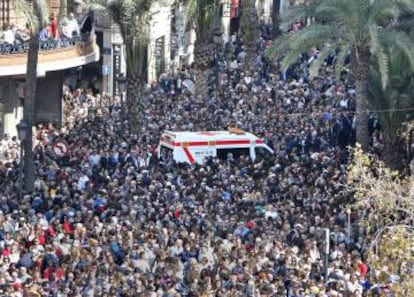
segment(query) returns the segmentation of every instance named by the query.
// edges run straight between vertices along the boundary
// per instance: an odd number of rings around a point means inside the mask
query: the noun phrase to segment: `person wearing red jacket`
[[[54,13],[52,13],[49,18],[50,23],[49,25],[48,32],[49,38],[54,39],[56,39],[55,40],[59,38],[58,29],[58,25],[57,18],[56,18]]]

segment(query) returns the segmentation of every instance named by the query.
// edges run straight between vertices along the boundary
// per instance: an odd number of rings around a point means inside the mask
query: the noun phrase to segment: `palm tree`
[[[294,34],[286,34],[275,42],[269,49],[268,54],[273,57],[285,55],[281,66],[285,68],[297,61],[299,55],[313,47],[320,47],[319,57],[310,68],[310,74],[315,75],[324,62],[325,58],[332,54],[336,54],[337,61],[336,66],[337,75],[343,70],[345,60],[349,53],[351,58],[350,70],[356,82],[356,104],[357,140],[365,150],[368,146],[370,136],[368,130],[368,73],[373,60],[377,61],[383,87],[388,85],[389,79],[390,57],[385,49],[392,44],[404,54],[409,62],[408,66],[414,69],[414,41],[404,31],[398,30],[398,18],[408,12],[414,10],[414,2],[410,0],[313,0],[302,5],[290,7],[283,16],[283,24],[285,28],[298,20],[314,19],[311,25]]]
[[[115,0],[108,3],[107,8],[115,23],[119,26],[120,32],[124,42],[126,51],[127,87],[127,93],[126,104],[129,115],[129,123],[131,131],[136,134],[139,130],[139,118],[142,110],[141,103],[142,91],[146,82],[148,66],[147,64],[148,54],[148,48],[150,41],[150,10],[154,0]]]
[[[23,117],[28,127],[26,134],[26,138],[24,142],[24,189],[26,193],[31,193],[34,191],[35,171],[35,167],[33,151],[33,138],[32,128],[35,123],[36,89],[37,91],[37,69],[39,45],[39,34],[41,29],[41,25],[43,21],[43,16],[45,3],[40,0],[33,0],[32,6],[28,6],[26,1],[15,1],[16,10],[21,11],[27,19],[31,30],[31,34],[29,42],[29,46],[27,62],[24,110],[24,115]]]
[[[207,99],[209,88],[208,77],[213,73],[216,49],[213,40],[213,33],[216,28],[212,24],[216,23],[216,17],[218,16],[219,4],[217,0],[185,0],[184,3],[187,12],[186,19],[187,27],[191,26],[195,31],[196,38],[194,46],[194,60],[196,76],[195,89],[199,98],[202,102]]]
[[[388,167],[399,170],[403,169],[403,164],[401,156],[401,145],[402,137],[405,132],[403,126],[412,121],[414,117],[414,113],[411,109],[413,105],[412,91],[414,88],[414,71],[406,66],[409,62],[404,54],[399,50],[394,47],[387,49],[390,57],[389,83],[384,90],[382,83],[381,74],[377,63],[375,63],[371,69],[369,77],[369,89],[370,101],[375,110],[383,110],[377,114],[381,123],[385,138],[385,146],[383,154],[383,158]],[[398,28],[408,33],[414,39],[414,14],[406,12],[398,19]],[[409,137],[409,130],[407,134]]]
[[[400,153],[401,149],[401,139],[399,131],[405,121],[412,119],[413,113],[410,108],[413,104],[412,91],[414,88],[414,72],[405,66],[409,63],[401,51],[391,48],[390,50],[389,73],[389,83],[384,90],[381,76],[378,64],[371,68],[369,76],[369,85],[368,89],[370,102],[374,109],[379,110],[378,114],[384,134],[385,142],[385,147],[382,155],[386,164],[391,168],[399,170],[403,168],[402,158]]]
[[[258,37],[260,37],[260,27],[259,18],[256,7],[255,1],[243,1],[241,6],[241,10],[240,27],[242,35],[244,45],[246,49],[246,53],[245,70],[252,70],[254,64],[256,48],[256,42]]]

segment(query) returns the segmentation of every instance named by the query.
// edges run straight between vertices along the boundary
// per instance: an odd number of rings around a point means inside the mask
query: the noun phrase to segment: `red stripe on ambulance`
[[[195,162],[194,158],[191,154],[187,147],[183,147],[183,150],[190,163],[193,164]]]

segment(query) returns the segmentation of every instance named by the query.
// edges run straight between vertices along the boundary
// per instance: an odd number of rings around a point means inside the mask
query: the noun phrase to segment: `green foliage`
[[[259,17],[256,10],[255,1],[248,1],[243,3],[241,10],[240,25],[243,36],[243,41],[248,47],[252,47],[253,51],[254,51],[257,38],[260,34],[259,21]]]
[[[388,75],[389,79],[389,84],[384,88],[382,81],[382,74],[377,63],[371,69],[369,79],[369,91],[371,104],[375,110],[390,110],[387,112],[382,112],[378,113],[386,137],[387,143],[391,144],[396,143],[399,139],[399,134],[395,132],[400,129],[403,122],[407,121],[413,117],[413,112],[410,108],[413,103],[412,91],[414,88],[414,72],[409,68],[405,66],[409,64],[406,56],[399,50],[396,47],[388,49],[387,56],[391,58],[389,64],[390,66]]]
[[[386,283],[389,276],[398,274],[402,280],[393,284],[391,290],[399,296],[413,296],[414,291],[413,274],[412,270],[414,266],[414,228],[412,224],[414,217],[414,180],[412,176],[403,178],[399,176],[398,172],[389,169],[376,156],[363,153],[359,145],[353,150],[353,161],[349,166],[345,195],[353,195],[354,201],[353,209],[359,209],[359,224],[365,236],[366,254],[369,264],[373,270],[378,281]]]
[[[146,63],[149,40],[150,22],[150,11],[153,0],[114,0],[109,2],[108,3],[108,10],[114,21],[120,28],[121,34],[125,42],[126,48],[126,59],[127,67],[130,72],[139,73],[142,77],[146,72]]]
[[[195,29],[196,36],[196,44],[207,44],[211,42],[212,36],[214,28],[215,19],[218,15],[219,7],[219,1],[215,0],[184,0],[183,2],[186,8],[186,27]]]
[[[330,46],[330,52],[335,52],[343,58],[349,50],[353,59],[351,68],[354,72],[365,71],[365,67],[360,68],[361,64],[369,60],[371,56],[376,58],[381,77],[383,87],[387,86],[390,63],[386,48],[392,44],[400,49],[408,59],[410,67],[414,70],[414,40],[403,31],[396,29],[400,18],[414,11],[414,0],[409,0],[315,0],[301,5],[290,7],[284,10],[282,28],[286,29],[296,21],[312,22],[309,26],[296,33],[287,33],[270,47],[267,53],[270,58],[284,57],[282,63],[284,68],[294,63],[300,54],[314,47],[324,47],[325,53],[329,50],[325,47]],[[336,68],[342,68],[343,64],[339,64]],[[317,71],[313,70],[312,75]]]
[[[148,46],[150,39],[150,10],[154,0],[113,0],[109,1],[103,0],[93,0],[88,5],[92,8],[107,11],[111,16],[113,20],[119,27],[126,49],[126,61],[128,73],[132,73],[137,74],[142,77],[145,76],[147,70],[146,67]]]

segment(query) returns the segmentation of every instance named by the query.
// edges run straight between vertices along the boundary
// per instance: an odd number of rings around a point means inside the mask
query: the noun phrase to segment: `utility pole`
[[[324,258],[324,281],[326,284],[328,277],[328,271],[329,261],[330,243],[330,232],[329,228],[326,228],[325,231],[325,237],[324,254],[323,252]]]

